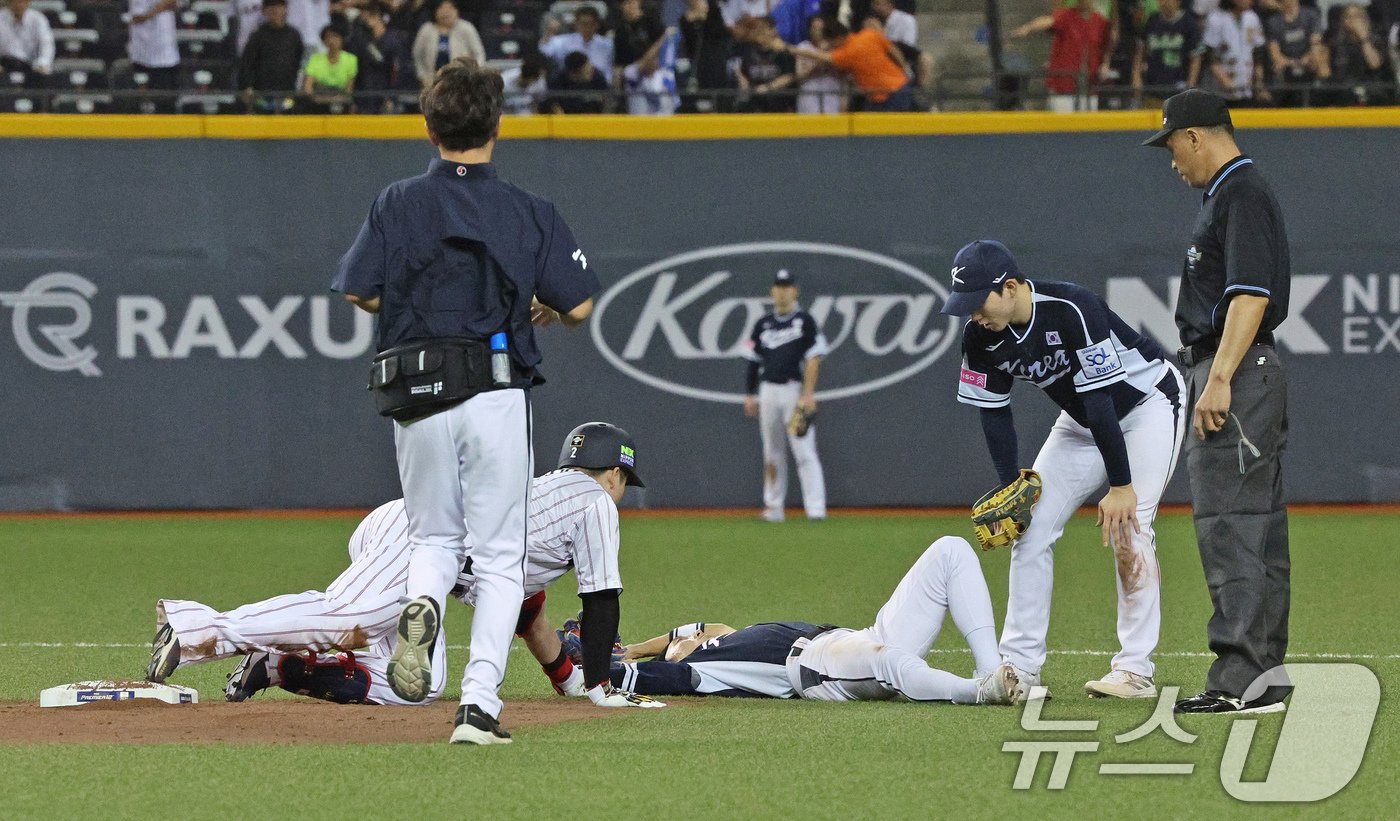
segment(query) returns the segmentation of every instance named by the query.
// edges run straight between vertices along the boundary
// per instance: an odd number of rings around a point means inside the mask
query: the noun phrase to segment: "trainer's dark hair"
[[[264,7],[269,6],[287,6],[287,0],[265,0],[262,4]]]
[[[499,72],[479,66],[471,57],[459,57],[438,70],[432,81],[420,94],[420,104],[429,130],[440,146],[451,151],[462,151],[483,147],[497,136],[503,107],[503,81]]]
[[[576,20],[581,16],[591,17],[595,23],[601,24],[602,19],[597,9],[591,5],[583,5],[574,10],[574,19]]]
[[[1228,123],[1214,126],[1205,127],[1202,129],[1212,134],[1234,136],[1234,127],[1232,123]]]

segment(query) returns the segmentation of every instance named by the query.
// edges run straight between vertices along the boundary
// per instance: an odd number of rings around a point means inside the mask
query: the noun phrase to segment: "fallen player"
[[[965,539],[945,536],[931,544],[905,575],[870,627],[858,630],[800,622],[765,622],[737,630],[722,624],[692,623],[641,643],[625,646],[621,659],[612,665],[612,685],[642,695],[706,695],[793,698],[833,701],[904,699],[915,702],[949,702],[961,704],[1015,704],[1025,699],[1025,691],[1012,666],[999,658],[991,599],[976,555]],[[974,654],[975,674],[968,679],[930,666],[924,661],[942,626],[946,614],[950,614]]]
[[[194,601],[160,600],[147,679],[160,682],[181,667],[243,654],[224,692],[229,701],[241,701],[270,686],[334,702],[414,706],[434,702],[443,690],[446,668],[445,637],[440,627],[431,655],[433,689],[422,702],[408,702],[393,693],[387,674],[408,573],[410,548],[403,499],[380,506],[360,523],[349,543],[351,564],[326,590],[284,595],[223,612]],[[604,707],[661,707],[661,702],[614,690],[607,679],[620,613],[619,528],[616,504],[629,484],[638,486],[635,444],[625,431],[605,423],[589,423],[573,430],[565,440],[557,470],[531,481],[525,596],[516,630],[560,694],[588,697]],[[583,607],[578,669],[542,616],[546,588],[571,568],[575,568]],[[474,604],[477,580],[471,573],[469,556],[452,594],[468,605]]]

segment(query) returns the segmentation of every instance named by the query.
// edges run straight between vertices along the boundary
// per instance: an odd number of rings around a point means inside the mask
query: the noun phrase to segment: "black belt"
[[[1215,354],[1220,346],[1220,338],[1213,337],[1179,349],[1177,353],[1177,360],[1185,367],[1190,368]],[[1250,346],[1256,346],[1260,345],[1271,346],[1275,344],[1274,335],[1270,332],[1264,332],[1257,335]]]

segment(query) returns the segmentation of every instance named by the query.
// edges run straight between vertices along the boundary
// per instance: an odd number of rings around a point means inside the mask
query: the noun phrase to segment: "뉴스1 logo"
[[[93,346],[78,347],[75,340],[84,335],[90,327],[92,316],[90,301],[97,292],[96,285],[75,273],[55,272],[38,277],[21,291],[0,294],[0,304],[13,308],[12,323],[16,343],[28,359],[47,370],[59,372],[77,370],[85,376],[101,376],[102,372],[95,364],[97,352]],[[49,345],[48,350],[34,338],[30,322],[30,309],[64,309],[72,312],[72,321],[67,324],[42,324],[36,329]]]
[[[735,390],[735,368],[757,323],[772,307],[767,295],[775,270],[790,269],[802,282],[801,306],[828,341],[818,400],[843,398],[876,391],[909,378],[930,366],[957,340],[962,320],[938,313],[948,290],[930,275],[908,263],[866,250],[831,244],[799,241],[770,241],[710,247],[679,254],[642,267],[614,283],[598,298],[590,330],[595,344],[609,364],[638,381],[665,392],[715,402],[742,403],[745,394]]]

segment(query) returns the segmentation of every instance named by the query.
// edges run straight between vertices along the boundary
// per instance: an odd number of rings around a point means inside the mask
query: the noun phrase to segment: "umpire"
[[[1286,375],[1275,349],[1273,332],[1288,314],[1290,258],[1284,223],[1276,197],[1250,158],[1241,154],[1235,142],[1230,114],[1224,98],[1201,90],[1187,90],[1165,101],[1163,128],[1143,144],[1169,149],[1173,168],[1191,187],[1204,190],[1203,202],[1185,258],[1176,313],[1182,346],[1177,355],[1187,370],[1195,435],[1187,440],[1186,450],[1198,544],[1214,610],[1207,629],[1210,647],[1217,657],[1209,672],[1205,692],[1175,703],[1177,713],[1240,713],[1281,711],[1287,688],[1255,686],[1256,678],[1283,663],[1287,645],[1290,586],[1287,512],[1283,500],[1281,457],[1287,440]]]
[[[412,550],[407,579],[407,601],[398,624],[396,646],[387,672],[394,692],[407,701],[421,702],[432,689],[430,654],[441,628],[441,610],[463,564],[466,533],[472,533],[472,569],[479,581],[469,658],[452,741],[477,744],[509,743],[498,721],[502,704],[498,694],[523,597],[528,489],[533,473],[529,388],[542,382],[531,320],[578,325],[590,315],[599,283],[555,206],[498,178],[491,162],[504,101],[501,75],[464,59],[443,66],[420,97],[429,137],[439,154],[425,174],[391,184],[378,197],[331,285],[357,307],[378,314],[377,351],[369,381],[381,414],[392,417]]]

